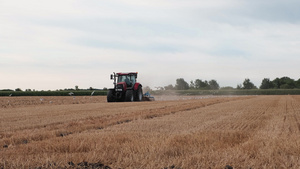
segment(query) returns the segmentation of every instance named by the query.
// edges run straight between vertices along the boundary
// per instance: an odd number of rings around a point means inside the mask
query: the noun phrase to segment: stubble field
[[[116,103],[106,103],[106,96],[82,97],[0,97],[0,168],[121,168],[223,168],[227,165],[237,168],[300,168],[300,96],[288,96],[252,96],[230,97],[207,97],[203,96],[185,97],[170,96],[166,97],[157,97],[157,101],[151,102]]]

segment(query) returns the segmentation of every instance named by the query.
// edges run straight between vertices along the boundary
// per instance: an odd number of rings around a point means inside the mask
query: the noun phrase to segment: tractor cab
[[[136,73],[130,73],[126,74],[122,73],[118,73],[117,76],[118,77],[117,84],[119,84],[123,82],[125,82],[128,88],[129,87],[134,87],[132,86],[136,83],[136,79],[137,75]]]

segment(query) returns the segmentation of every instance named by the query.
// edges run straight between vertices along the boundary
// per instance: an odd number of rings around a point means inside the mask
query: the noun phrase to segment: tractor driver
[[[128,77],[130,76],[126,76],[125,83],[126,83],[129,88],[132,84]]]

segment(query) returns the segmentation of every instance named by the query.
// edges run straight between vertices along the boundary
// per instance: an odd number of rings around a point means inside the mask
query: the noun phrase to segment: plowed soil
[[[259,96],[225,97],[198,96],[190,97],[160,96],[153,102],[111,103],[106,103],[106,97],[97,96],[89,97],[4,97],[0,98],[0,168],[223,168],[230,166],[234,168],[300,168],[300,96],[291,96]]]

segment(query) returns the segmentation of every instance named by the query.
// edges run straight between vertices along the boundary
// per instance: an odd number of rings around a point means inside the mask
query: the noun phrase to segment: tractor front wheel
[[[125,101],[128,102],[132,102],[134,100],[133,95],[133,90],[127,90],[125,96]]]

